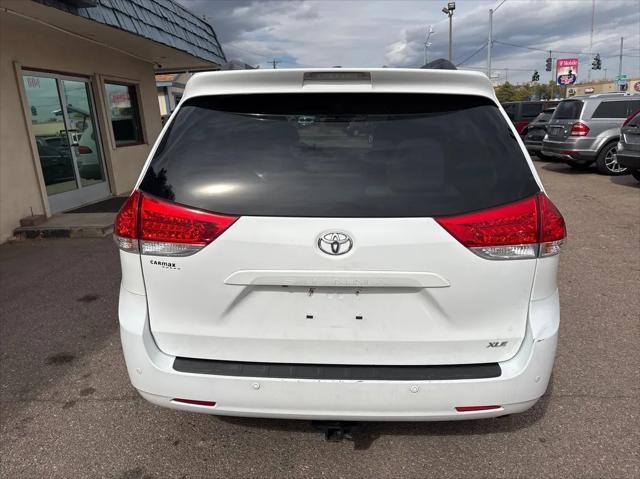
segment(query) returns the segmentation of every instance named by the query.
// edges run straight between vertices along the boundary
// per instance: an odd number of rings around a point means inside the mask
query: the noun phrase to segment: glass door
[[[89,81],[85,79],[53,75],[37,72],[25,72],[23,79],[25,91],[31,114],[32,130],[35,138],[51,212],[56,213],[104,198],[110,195],[102,160],[99,136],[95,116]]]

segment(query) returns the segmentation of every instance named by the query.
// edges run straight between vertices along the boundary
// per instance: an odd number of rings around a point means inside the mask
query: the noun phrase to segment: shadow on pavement
[[[541,167],[546,170],[564,174],[575,175],[593,174],[597,174],[597,170],[592,166],[588,167],[584,169],[580,169],[574,168],[564,163],[548,163]]]
[[[395,422],[359,422],[352,435],[355,450],[368,450],[378,438],[389,435],[408,436],[434,436],[479,435],[511,432],[530,427],[541,419],[546,413],[553,390],[553,375],[546,393],[530,410],[520,414],[504,416],[499,418],[455,421],[421,422],[417,421]],[[301,420],[288,420],[215,416],[211,420],[219,420],[237,426],[264,429],[272,431],[307,432],[316,432],[320,441],[323,435],[312,426],[311,421]]]
[[[634,188],[640,188],[640,181],[636,180],[633,176],[629,175],[625,175],[623,176],[616,176],[610,177],[610,181],[615,184],[618,185],[626,186]]]

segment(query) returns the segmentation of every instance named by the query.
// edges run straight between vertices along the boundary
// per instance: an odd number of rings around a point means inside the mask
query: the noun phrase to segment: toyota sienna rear
[[[382,69],[345,71],[340,69],[211,72],[197,74],[189,81],[181,103],[162,130],[133,193],[117,216],[115,231],[123,272],[119,310],[122,344],[131,382],[146,400],[169,408],[223,415],[346,420],[434,420],[490,417],[525,411],[544,394],[552,371],[560,316],[557,283],[558,253],[566,235],[563,218],[548,198],[517,133],[499,105],[487,77],[474,72]]]

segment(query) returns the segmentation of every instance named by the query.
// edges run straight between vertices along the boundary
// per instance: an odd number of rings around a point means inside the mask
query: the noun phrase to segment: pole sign
[[[571,85],[575,84],[577,80],[578,66],[578,58],[566,58],[564,59],[557,59],[556,68],[557,85]]]

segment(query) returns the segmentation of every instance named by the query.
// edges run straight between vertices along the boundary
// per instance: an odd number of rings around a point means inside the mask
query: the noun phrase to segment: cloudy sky
[[[193,12],[206,17],[214,27],[228,58],[241,60],[265,68],[269,67],[268,61],[274,58],[280,61],[279,68],[340,66],[347,67],[416,67],[423,63],[426,32],[429,25],[433,25],[429,58],[447,57],[448,53],[448,19],[441,10],[447,0],[270,0],[266,1],[222,0],[177,0]],[[507,0],[494,14],[494,44],[492,65],[503,81],[506,77],[511,82],[529,81],[533,70],[538,69],[542,80],[550,79],[550,73],[544,71],[546,52],[537,50],[554,50],[553,57],[580,59],[579,80],[586,80],[591,61],[590,56],[573,54],[589,51],[592,5],[592,0]],[[596,0],[593,52],[600,53],[608,78],[617,74],[620,37],[624,37],[623,73],[633,76],[640,76],[640,0]],[[485,68],[487,54],[488,10],[500,4],[501,0],[457,0],[454,16],[454,63],[471,68]],[[600,79],[605,76],[603,71],[592,71],[592,79]]]

